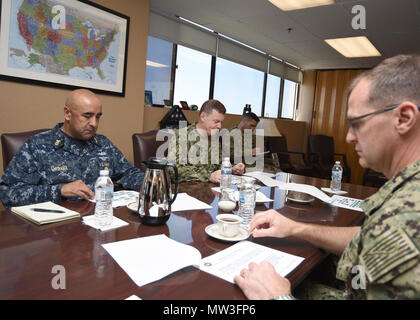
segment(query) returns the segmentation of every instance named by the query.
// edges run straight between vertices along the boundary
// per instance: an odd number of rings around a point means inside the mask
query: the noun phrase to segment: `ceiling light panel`
[[[279,8],[284,11],[289,11],[296,10],[313,7],[328,5],[334,4],[336,2],[333,0],[267,0]]]

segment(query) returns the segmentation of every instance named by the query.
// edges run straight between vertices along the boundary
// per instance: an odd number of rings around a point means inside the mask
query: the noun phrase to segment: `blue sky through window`
[[[211,63],[211,55],[179,45],[178,44],[177,55],[177,67],[175,75],[174,104],[180,105],[179,101],[186,101],[190,106],[193,104],[197,105],[199,109],[204,102],[209,98]]]
[[[258,115],[261,114],[264,77],[264,73],[260,71],[223,59],[219,57],[216,60],[216,72],[215,79],[214,98],[222,102],[225,106],[229,113],[242,114],[244,108],[246,104],[251,104],[252,111]]]

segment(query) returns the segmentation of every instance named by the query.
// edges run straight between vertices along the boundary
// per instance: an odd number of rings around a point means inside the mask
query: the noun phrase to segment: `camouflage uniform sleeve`
[[[39,169],[41,166],[37,159],[35,151],[29,142],[26,142],[8,165],[0,181],[0,199],[5,207],[9,208],[13,206],[18,206],[49,201],[58,202],[62,200],[61,193],[61,188],[63,184],[50,185],[41,183],[43,178]]]
[[[376,241],[363,248],[360,257],[360,263],[364,270],[369,284],[367,292],[367,299],[420,299],[420,279],[418,275],[420,274],[420,252],[418,248],[419,243],[418,238],[418,233],[420,229],[420,224],[418,220],[409,220],[402,226],[390,228],[377,237]]]
[[[116,147],[108,140],[110,152],[109,152],[112,157],[112,161],[113,165],[112,170],[112,174],[111,178],[113,182],[121,185],[124,189],[139,190],[143,182],[144,174],[139,168],[134,167],[125,157],[120,150]]]

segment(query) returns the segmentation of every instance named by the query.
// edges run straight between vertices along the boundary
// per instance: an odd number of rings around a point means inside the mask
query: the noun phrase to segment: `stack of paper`
[[[56,222],[62,221],[75,218],[80,217],[79,213],[58,205],[52,202],[43,202],[45,203],[40,203],[23,206],[16,207],[12,207],[11,210],[14,213],[39,225]],[[40,211],[33,211],[38,210]]]

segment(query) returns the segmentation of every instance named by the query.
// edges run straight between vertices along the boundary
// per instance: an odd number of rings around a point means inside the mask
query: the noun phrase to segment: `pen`
[[[30,210],[37,212],[43,212],[58,213],[65,213],[65,211],[61,210],[46,209],[40,208],[33,208]]]

